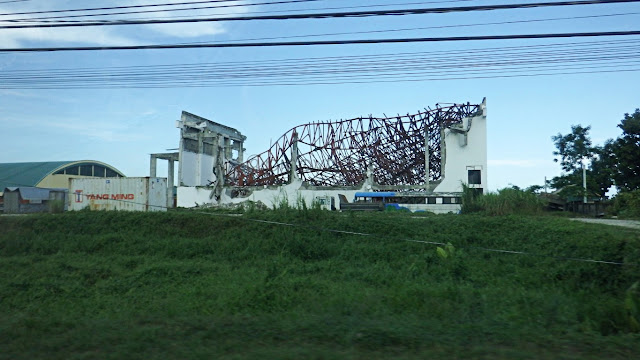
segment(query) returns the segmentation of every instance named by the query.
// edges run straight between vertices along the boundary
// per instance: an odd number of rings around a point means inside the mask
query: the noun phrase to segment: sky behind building
[[[0,124],[2,131],[0,162],[46,161],[92,159],[112,164],[128,176],[148,176],[150,154],[178,147],[179,133],[175,126],[182,109],[235,128],[247,136],[245,157],[262,152],[281,135],[298,124],[317,121],[413,113],[436,104],[488,101],[488,172],[490,189],[538,184],[560,173],[560,167],[553,162],[551,135],[569,132],[572,124],[592,125],[591,139],[598,144],[621,133],[616,126],[625,114],[640,106],[637,85],[640,79],[640,35],[584,38],[434,42],[385,44],[189,49],[42,52],[0,52]],[[139,45],[208,42],[248,42],[404,38],[618,31],[640,31],[640,2],[414,15],[324,19],[300,19],[86,27],[0,29],[0,48]],[[367,1],[333,0],[299,1],[222,1],[167,7],[147,7],[75,12],[33,14],[43,11],[175,3],[169,0],[141,1],[59,1],[0,1],[0,26],[66,21],[184,18],[397,9],[531,3],[537,1]],[[139,12],[182,8],[227,6],[223,7],[173,12]],[[138,11],[138,13],[67,18],[61,16]],[[144,74],[144,80],[122,80]]]

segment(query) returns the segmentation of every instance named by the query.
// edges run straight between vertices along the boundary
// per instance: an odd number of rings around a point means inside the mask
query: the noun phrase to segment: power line
[[[472,41],[499,40],[528,39],[564,38],[587,37],[620,36],[631,36],[640,35],[640,31],[611,31],[609,32],[556,33],[538,34],[489,35],[477,36],[439,37],[413,38],[378,39],[336,40],[314,41],[284,42],[227,43],[183,44],[166,44],[146,45],[124,46],[95,46],[73,47],[51,47],[29,48],[0,48],[0,52],[43,52],[66,51],[92,51],[115,50],[135,50],[168,49],[207,48],[229,48],[262,47],[303,46],[328,45],[376,44],[391,43],[441,42]]]
[[[308,19],[341,18],[379,16],[392,16],[426,14],[436,14],[462,12],[485,11],[530,8],[585,5],[624,3],[636,3],[640,0],[578,0],[574,1],[548,2],[519,4],[489,5],[483,5],[460,7],[405,9],[383,10],[373,10],[349,12],[310,13],[300,14],[249,16],[228,17],[196,18],[153,20],[129,20],[101,21],[74,23],[35,24],[25,25],[6,25],[0,26],[1,29],[44,28],[73,27],[98,26],[129,25],[163,24],[205,22],[230,21],[279,20]]]
[[[547,63],[543,60],[533,61],[517,61],[517,53],[505,62],[466,62],[449,64],[444,58],[436,65],[417,66],[421,63],[418,58],[410,63],[393,63],[390,67],[368,65],[358,68],[351,64],[336,64],[328,68],[304,66],[247,70],[224,70],[212,71],[205,68],[194,68],[176,72],[171,70],[155,71],[150,74],[123,73],[110,75],[106,74],[97,76],[59,73],[56,77],[42,76],[38,74],[28,76],[3,79],[1,88],[14,89],[51,89],[110,88],[157,88],[180,87],[211,87],[332,84],[440,80],[476,78],[503,78],[508,77],[554,75],[577,73],[602,73],[635,71],[640,64],[640,50],[626,54],[620,53],[588,58],[551,58]],[[594,64],[583,66],[584,62]],[[542,71],[552,71],[548,73],[538,73]],[[619,69],[612,71],[604,69]]]
[[[38,20],[38,22],[44,22],[40,20],[55,19],[61,19],[85,17],[107,16],[118,15],[167,12],[186,11],[212,9],[242,7],[246,7],[264,5],[276,5],[296,3],[315,1],[323,1],[321,0],[284,0],[282,1],[268,2],[248,3],[225,5],[206,6],[172,9],[148,10],[130,11],[126,12],[104,13],[92,14],[70,15],[60,16],[38,17],[29,18],[0,20],[3,22],[22,22],[26,21],[31,22]],[[11,14],[0,14],[0,16],[6,16]],[[206,1],[210,3],[219,1]],[[62,10],[65,11],[72,11],[70,10]]]
[[[196,1],[172,3],[137,5],[118,6],[110,7],[87,8],[75,9],[65,9],[57,10],[37,11],[4,13],[0,13],[0,16],[30,15],[35,14],[50,14],[54,13],[77,12],[97,11],[139,8],[161,7],[174,6],[217,3],[238,2],[242,0],[210,0],[206,1]],[[313,2],[322,1],[324,0],[297,0],[294,2]],[[29,0],[21,0],[25,2]],[[272,3],[278,3],[277,1]]]
[[[552,43],[533,45],[526,45],[493,47],[471,48],[464,49],[415,52],[400,52],[386,53],[368,54],[366,58],[377,58],[393,56],[411,56],[419,54],[454,54],[459,58],[461,53],[470,53],[474,54],[481,53],[494,53],[497,51],[501,51],[526,49],[531,50],[563,47],[561,48],[579,48],[590,47],[598,45],[619,44],[629,44],[633,45],[639,43],[640,39],[622,39],[618,40],[608,40]],[[348,55],[344,56],[331,56],[304,58],[280,58],[268,60],[253,60],[220,62],[214,64],[260,64],[274,62],[281,63],[295,61],[322,61],[340,59],[354,59],[361,60],[362,55]],[[76,68],[48,69],[45,71],[66,70],[88,70],[93,71],[99,68]],[[133,68],[148,68],[148,64],[139,66],[113,67],[106,68],[108,69]],[[177,64],[180,65],[197,65],[203,63],[190,63],[188,64]],[[159,66],[175,66],[173,65],[156,65]]]
[[[55,90],[120,89],[155,89],[178,88],[212,88],[243,87],[303,86],[361,84],[418,82],[491,79],[499,79],[541,77],[564,75],[593,74],[617,74],[640,71],[636,63],[636,68],[619,68],[608,70],[602,70],[603,66],[573,68],[541,69],[533,73],[506,73],[502,69],[498,74],[478,75],[478,72],[466,74],[450,74],[415,76],[414,74],[376,75],[359,78],[333,78],[325,79],[319,78],[302,81],[298,79],[287,79],[268,81],[237,82],[203,81],[190,81],[172,82],[168,80],[161,83],[148,83],[138,82],[127,85],[94,84],[61,86],[57,85],[48,85],[21,87],[6,87],[6,89]],[[624,66],[631,66],[631,63]],[[598,70],[588,70],[594,68]]]
[[[173,9],[145,10],[124,12],[89,14],[38,17],[1,20],[7,22],[19,22],[39,20],[75,18],[84,17],[106,16],[149,13],[199,10],[238,7],[248,7],[260,5],[275,5],[321,1],[324,0],[290,0],[288,1],[262,2],[260,3],[247,3],[227,5],[205,6]],[[311,9],[283,10],[277,12],[298,11],[305,11],[350,9],[357,8],[385,7],[403,5],[431,4],[440,3],[450,3],[474,1],[475,0],[440,0],[436,1],[427,1],[407,3],[365,5],[341,7],[328,7]],[[85,9],[58,10],[0,14],[0,16],[10,16],[30,14],[40,14],[70,12],[82,12],[96,10],[111,10],[133,8],[144,8],[152,6],[165,6],[161,4],[143,5]],[[221,1],[201,1],[190,3],[178,3],[173,5],[209,3],[218,3]],[[261,12],[249,12],[250,14],[263,13],[273,13],[277,11],[265,11]],[[233,15],[231,14],[215,14],[219,16],[224,15]],[[234,2],[240,0],[230,0]]]
[[[145,72],[151,72],[156,71],[165,72],[180,68],[199,69],[203,67],[228,71],[234,69],[245,69],[258,68],[263,69],[276,66],[291,66],[297,64],[306,68],[320,64],[325,65],[329,64],[342,66],[346,63],[355,63],[359,64],[377,62],[389,63],[395,61],[406,59],[417,59],[417,61],[442,61],[449,62],[470,59],[474,61],[491,58],[506,59],[513,57],[524,59],[529,57],[549,59],[550,55],[561,54],[566,55],[587,53],[592,54],[605,51],[614,54],[618,54],[619,49],[629,49],[640,44],[640,40],[626,39],[617,40],[569,42],[499,47],[465,48],[467,49],[412,52],[381,53],[364,55],[331,56],[304,58],[280,58],[268,60],[256,60],[202,63],[169,64],[108,67],[60,68],[12,71],[19,76],[28,76],[28,74],[43,72],[47,74],[63,74],[72,77],[85,73],[97,74],[101,71],[111,74],[123,71],[130,71],[141,70]],[[0,74],[0,78],[5,78],[10,75]]]
[[[313,34],[270,37],[250,38],[229,40],[223,41],[208,41],[190,42],[180,43],[183,44],[195,44],[208,43],[233,42],[282,39],[302,38],[328,36],[352,35],[361,34],[383,33],[435,29],[452,28],[499,25],[525,23],[555,21],[585,19],[607,17],[638,15],[640,12],[630,12],[626,13],[622,13],[580,16],[549,18],[540,19],[520,20],[496,22],[477,23],[469,24],[443,25],[422,27],[404,28],[380,30],[345,32]]]
[[[237,73],[248,74],[247,76],[254,77],[285,69],[289,75],[294,70],[323,72],[336,71],[348,72],[398,68],[407,71],[407,65],[411,65],[413,69],[454,69],[470,67],[476,68],[515,65],[540,64],[544,65],[565,62],[583,62],[606,61],[640,58],[640,40],[633,43],[623,43],[616,46],[604,46],[570,50],[558,49],[530,51],[496,50],[486,50],[472,51],[472,55],[455,53],[449,54],[428,53],[422,52],[396,55],[392,54],[373,56],[357,56],[330,58],[319,58],[230,63],[199,63],[99,68],[63,69],[43,69],[6,72],[0,75],[0,80],[23,83],[28,80],[55,79],[71,82],[89,78],[93,79],[105,77],[113,82],[124,76],[145,77],[158,74],[160,79],[181,74],[193,74],[200,76],[210,73],[217,72],[226,77],[233,77]]]

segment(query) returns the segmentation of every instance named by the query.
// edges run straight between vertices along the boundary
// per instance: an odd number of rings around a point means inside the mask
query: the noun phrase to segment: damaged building
[[[179,161],[177,196],[177,206],[184,207],[229,205],[250,201],[263,203],[269,207],[285,202],[294,205],[304,201],[308,207],[317,202],[328,208],[342,209],[353,208],[355,204],[374,203],[417,211],[429,211],[440,213],[459,211],[463,184],[481,193],[487,187],[486,104],[485,100],[479,104],[456,104],[448,106],[439,105],[411,114],[388,117],[361,117],[347,120],[314,122],[296,126],[285,133],[266,151],[244,159],[246,137],[238,130],[183,111],[177,126],[181,133],[179,153],[151,154],[151,176],[155,176],[155,161],[162,158],[169,161],[170,185],[172,182],[174,161]]]

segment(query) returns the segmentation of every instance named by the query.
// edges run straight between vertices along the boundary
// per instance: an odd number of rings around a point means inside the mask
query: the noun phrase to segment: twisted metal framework
[[[416,114],[392,117],[376,118],[371,116],[333,122],[317,122],[296,126],[284,134],[266,151],[228,169],[225,178],[227,185],[242,186],[280,185],[288,183],[293,166],[298,178],[313,186],[358,186],[367,178],[367,168],[373,169],[373,179],[378,185],[401,186],[417,186],[426,184],[425,148],[428,143],[429,171],[429,182],[442,180],[442,136],[444,128],[461,123],[464,118],[478,113],[480,105],[467,104],[428,108]],[[297,157],[295,164],[290,160]]]

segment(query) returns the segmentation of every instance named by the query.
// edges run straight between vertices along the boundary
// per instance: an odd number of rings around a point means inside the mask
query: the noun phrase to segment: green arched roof
[[[0,163],[0,193],[7,187],[30,186],[35,186],[47,176],[67,167],[78,165],[99,165],[112,170],[121,176],[125,176],[120,171],[109,165],[101,162],[89,160],[84,160],[80,161],[68,161],[46,162],[34,162],[12,163]]]

